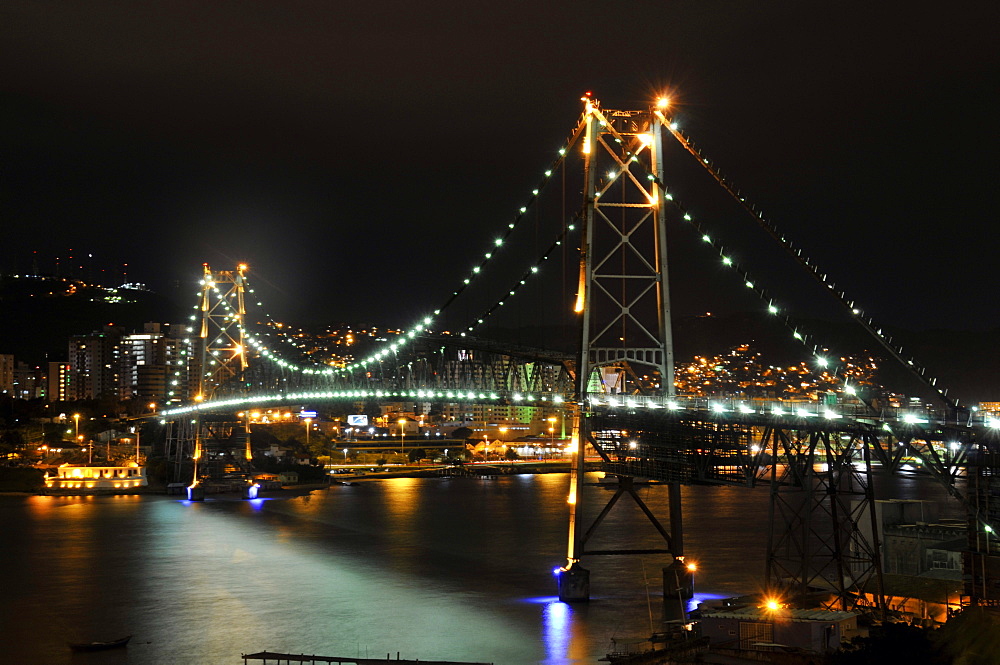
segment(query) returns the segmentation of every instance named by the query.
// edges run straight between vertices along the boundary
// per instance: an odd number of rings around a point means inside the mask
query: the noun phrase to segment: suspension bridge
[[[198,487],[204,440],[231,437],[238,411],[253,408],[342,402],[502,404],[539,407],[572,421],[572,462],[568,491],[568,545],[565,564],[559,570],[559,598],[569,602],[589,599],[590,587],[584,556],[667,553],[674,562],[664,570],[664,593],[669,613],[680,616],[692,586],[684,562],[681,485],[695,483],[770,488],[771,508],[765,585],[786,598],[819,588],[829,591],[836,607],[886,613],[872,482],[874,472],[895,473],[911,457],[965,506],[969,519],[969,549],[965,556],[966,598],[970,604],[1000,603],[999,503],[1000,422],[965,409],[899,345],[731,182],[672,119],[667,99],[640,110],[607,109],[589,95],[582,97],[583,111],[527,198],[441,303],[392,335],[366,357],[345,357],[322,364],[302,361],[267,322],[243,265],[219,272],[205,265],[190,327],[191,338],[179,354],[174,375],[179,394],[162,415],[169,423],[168,452],[177,462],[193,465],[192,489]],[[756,296],[779,333],[798,346],[813,371],[838,384],[833,399],[752,399],[745,394],[710,397],[677,393],[667,242],[678,229],[696,239],[732,277],[734,288]],[[690,156],[749,220],[870,339],[872,347],[905,372],[938,407],[891,407],[845,369],[833,340],[822,340],[752,273],[667,186],[667,148]],[[662,549],[588,550],[589,540],[621,497],[635,500],[663,538]],[[593,448],[606,473],[619,477],[618,490],[585,529],[580,494],[586,450]],[[671,505],[665,526],[634,491],[634,478],[667,483]],[[252,459],[248,438],[244,458]]]

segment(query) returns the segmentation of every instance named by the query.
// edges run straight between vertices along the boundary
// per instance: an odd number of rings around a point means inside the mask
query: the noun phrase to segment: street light
[[[310,441],[310,432],[312,420],[311,418],[305,418],[304,420],[306,432],[306,445],[308,448]]]
[[[344,456],[344,460],[346,466],[347,460],[348,450],[349,449],[345,448],[343,450]]]
[[[72,416],[75,422],[75,438],[79,440],[79,421],[81,414],[77,413]]]

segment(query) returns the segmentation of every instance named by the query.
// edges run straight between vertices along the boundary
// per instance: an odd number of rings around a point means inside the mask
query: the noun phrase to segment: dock
[[[385,659],[379,658],[368,658],[308,655],[302,654],[289,654],[264,651],[252,654],[241,654],[245,665],[249,665],[249,661],[262,661],[262,665],[268,665],[269,661],[274,665],[286,665],[308,663],[335,663],[343,665],[375,665],[389,662],[406,665],[495,665],[491,663],[481,663],[450,661],[439,661],[400,659],[398,651],[395,659],[390,658],[390,654],[387,654]]]

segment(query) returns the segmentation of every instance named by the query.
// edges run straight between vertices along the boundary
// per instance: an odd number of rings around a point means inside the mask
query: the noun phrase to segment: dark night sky
[[[0,2],[3,164],[0,270],[28,271],[36,249],[41,269],[52,269],[54,256],[94,254],[93,269],[129,264],[129,277],[163,289],[176,282],[192,292],[202,261],[223,268],[245,259],[276,317],[397,323],[439,303],[474,263],[464,255],[479,252],[511,217],[578,117],[581,93],[589,89],[609,108],[643,108],[663,88],[678,102],[676,117],[713,159],[842,285],[883,323],[914,328],[986,329],[1000,327],[1000,293],[994,259],[1000,245],[997,122],[1000,57],[995,34],[1000,15],[995,3],[971,2],[918,10],[919,3],[770,1],[560,2],[142,2]],[[694,211],[708,204],[694,174],[667,180]]]

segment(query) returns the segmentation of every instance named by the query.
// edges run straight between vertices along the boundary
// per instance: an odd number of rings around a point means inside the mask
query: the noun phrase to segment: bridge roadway
[[[791,427],[808,423],[827,423],[822,429],[850,429],[852,424],[865,426],[878,425],[884,428],[913,427],[932,430],[944,427],[957,430],[1000,429],[1000,419],[971,412],[960,413],[937,411],[925,408],[887,407],[876,412],[861,402],[846,402],[830,405],[812,401],[767,400],[732,397],[668,397],[590,393],[584,402],[589,411],[650,411],[661,410],[698,417],[701,421],[716,422],[742,421],[761,425],[761,417],[768,418],[768,423]],[[566,409],[572,400],[563,393],[524,393],[499,391],[451,390],[315,390],[311,391],[263,393],[207,401],[164,410],[159,414],[165,418],[198,413],[224,413],[234,409],[270,406],[282,406],[331,401],[367,401],[390,402],[437,401],[508,404]]]

